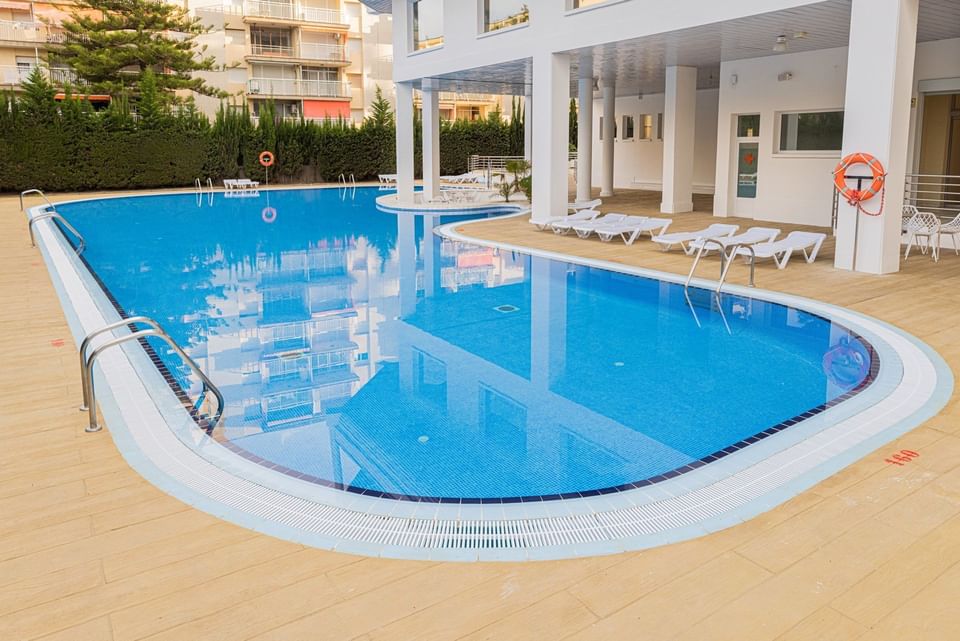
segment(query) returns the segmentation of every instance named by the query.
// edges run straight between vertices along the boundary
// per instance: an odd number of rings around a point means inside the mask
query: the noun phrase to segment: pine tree
[[[184,89],[207,95],[220,95],[219,91],[209,86],[200,78],[190,76],[192,72],[214,70],[214,57],[202,57],[205,47],[198,47],[195,37],[208,31],[200,22],[199,18],[191,17],[183,7],[160,0],[79,0],[71,11],[71,18],[63,22],[67,40],[55,49],[58,57],[72,67],[80,77],[92,85],[94,90],[117,94],[126,89],[138,91],[146,69],[151,68],[157,73],[156,85],[160,95],[169,100],[175,90]]]
[[[568,126],[569,146],[571,150],[575,150],[578,142],[578,116],[577,105],[575,99],[571,98],[569,104]]]
[[[53,85],[49,82],[39,67],[34,67],[30,74],[22,83],[23,95],[22,104],[24,113],[30,118],[38,122],[47,123],[53,122],[57,116],[57,106],[55,98],[56,90]]]
[[[390,102],[383,96],[381,88],[377,85],[375,91],[375,97],[371,104],[370,110],[371,114],[368,118],[370,124],[380,127],[390,126],[394,124],[394,114]]]
[[[139,92],[138,110],[140,118],[141,126],[147,128],[157,128],[162,124],[163,118],[163,107],[160,101],[156,77],[152,69],[148,67],[144,72],[140,83]]]

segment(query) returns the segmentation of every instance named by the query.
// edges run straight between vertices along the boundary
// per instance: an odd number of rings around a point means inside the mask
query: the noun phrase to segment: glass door
[[[736,167],[734,191],[734,215],[750,216],[754,213],[752,207],[757,196],[758,184],[760,114],[737,115],[736,131],[734,145],[736,152]]]

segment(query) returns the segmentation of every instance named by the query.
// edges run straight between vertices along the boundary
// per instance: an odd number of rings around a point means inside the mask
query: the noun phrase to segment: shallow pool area
[[[160,431],[133,422],[107,360],[98,376],[112,392],[103,410],[115,439],[149,479],[174,493],[189,485],[185,500],[245,525],[325,547],[414,558],[532,558],[608,552],[678,540],[740,521],[784,499],[903,430],[939,401],[936,355],[890,327],[844,310],[775,294],[732,287],[719,298],[706,289],[685,289],[675,277],[467,239],[457,231],[466,218],[389,213],[375,208],[376,189],[267,190],[252,198],[196,198],[190,194],[92,200],[57,206],[87,240],[81,266],[49,223],[39,234],[49,265],[93,272],[79,275],[98,313],[152,316],[200,364],[227,399],[222,421],[208,434],[175,403],[175,393],[195,398],[200,383],[162,343],[152,344],[156,365],[130,347],[122,351],[167,427]],[[239,481],[272,496],[232,500],[210,489]],[[217,483],[187,483],[167,465],[217,476]]]

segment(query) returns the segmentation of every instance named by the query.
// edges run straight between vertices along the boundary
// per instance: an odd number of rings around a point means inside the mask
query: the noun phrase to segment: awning
[[[87,99],[91,102],[111,102],[111,96],[104,94],[93,94],[89,95],[77,94],[71,94],[71,98],[77,100]],[[66,93],[60,92],[54,95],[55,100],[64,100],[66,97]]]
[[[25,2],[10,0],[0,0],[0,9],[8,9],[21,11],[25,11],[30,12],[31,7],[29,2]]]

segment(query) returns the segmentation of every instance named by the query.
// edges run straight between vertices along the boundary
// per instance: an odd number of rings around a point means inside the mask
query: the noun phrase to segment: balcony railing
[[[35,67],[17,66],[9,65],[11,66],[0,66],[0,85],[6,86],[21,85],[29,76]],[[49,69],[45,67],[40,67],[42,74],[53,84],[57,86],[62,86],[66,84],[79,85],[86,84],[77,77],[76,73],[72,69],[56,68]]]
[[[944,221],[950,220],[960,214],[960,176],[920,174],[907,174],[905,178],[905,185],[904,204],[917,206],[917,210],[934,213]]]
[[[318,43],[301,43],[299,49],[293,46],[260,44],[254,43],[251,47],[251,55],[267,57],[285,57],[334,62],[346,62],[345,46],[341,45]]]
[[[0,21],[0,41],[8,41],[34,43],[59,43],[64,41],[64,35],[62,30],[39,22]]]
[[[344,15],[339,9],[304,6],[294,2],[280,2],[273,0],[247,0],[244,4],[244,15],[248,16],[310,22],[330,24],[346,24],[346,19]]]
[[[248,82],[248,93],[256,95],[273,95],[311,97],[326,97],[347,98],[351,95],[349,85],[339,81],[330,81],[293,79],[250,78]]]
[[[303,42],[300,46],[300,57],[306,59],[327,61],[342,62],[346,62],[346,50],[343,45]]]

